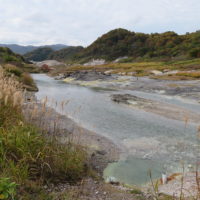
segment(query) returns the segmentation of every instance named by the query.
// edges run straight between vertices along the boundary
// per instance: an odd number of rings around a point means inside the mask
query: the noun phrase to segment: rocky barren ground
[[[112,75],[103,73],[101,74],[97,72],[93,71],[94,72],[77,72],[70,75],[57,77],[61,79],[67,79],[65,81],[72,84],[77,84],[94,87],[99,87],[112,89],[119,90],[126,90],[127,94],[123,95],[111,95],[112,100],[118,103],[122,103],[140,109],[171,119],[179,120],[184,121],[187,114],[190,122],[198,123],[200,120],[200,116],[196,113],[180,107],[165,103],[141,98],[128,94],[129,90],[134,91],[140,91],[150,93],[154,93],[166,95],[171,96],[175,96],[180,97],[186,99],[191,99],[199,102],[200,96],[200,80],[181,80],[177,81],[169,80],[165,80],[149,79],[149,77],[138,77],[140,78],[130,76]],[[161,188],[163,193],[170,194],[169,189],[170,188],[178,187],[176,183],[182,180],[178,179],[174,182],[172,182]],[[106,165],[106,162],[100,162],[105,163],[105,165],[100,168],[100,164],[98,165],[99,169],[103,169]],[[116,149],[116,152],[124,153],[120,149]],[[98,158],[99,153],[93,152]],[[96,149],[96,142],[93,141],[95,145]],[[109,143],[102,142],[107,145]],[[106,137],[105,140],[109,140]],[[100,152],[104,154],[106,152]],[[106,153],[105,155],[111,155]],[[103,145],[103,150],[105,147]],[[186,187],[190,187],[190,185]],[[149,198],[143,197],[147,199]]]
[[[200,115],[196,113],[186,109],[176,106],[165,103],[142,98],[128,94],[118,94],[114,95],[111,95],[112,101],[116,102],[117,103],[122,103],[136,108],[141,109],[154,114],[162,116],[166,118],[182,121],[185,121],[185,116],[187,115],[189,121],[195,123],[199,123],[200,119]]]

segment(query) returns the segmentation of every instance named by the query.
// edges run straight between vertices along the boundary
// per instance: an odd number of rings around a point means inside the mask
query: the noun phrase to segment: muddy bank
[[[188,121],[191,122],[195,123],[199,123],[200,119],[200,115],[192,111],[173,105],[162,102],[159,102],[147,99],[142,98],[128,94],[118,94],[114,95],[111,95],[112,102],[113,101],[117,103],[122,103],[131,106],[135,108],[141,109],[146,111],[152,113],[162,116],[166,118],[182,121],[185,121],[186,114],[188,117]]]

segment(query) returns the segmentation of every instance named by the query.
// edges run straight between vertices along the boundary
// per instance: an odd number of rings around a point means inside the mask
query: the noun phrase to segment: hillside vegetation
[[[30,46],[32,45],[24,46],[19,45],[15,44],[0,44],[0,46],[4,47],[8,47],[9,48],[14,52],[22,55],[26,53],[34,50],[41,47],[41,48],[44,47],[48,47],[52,48],[52,49],[57,51],[61,49],[69,47],[66,45],[58,44],[52,45],[36,46]]]
[[[93,58],[104,59],[108,61],[112,61],[117,58],[121,56],[128,56],[131,58],[126,62],[129,62],[137,58],[141,60],[148,59],[146,60],[164,59],[168,60],[172,57],[185,56],[187,60],[193,57],[200,57],[200,32],[198,31],[194,33],[187,33],[184,35],[178,35],[177,33],[169,31],[161,34],[157,33],[147,34],[141,33],[137,33],[126,30],[119,28],[111,31],[105,34],[100,37],[89,46],[81,51],[81,52],[69,58],[73,61],[80,61],[80,63],[86,62]]]
[[[79,46],[75,47],[70,47],[62,49],[58,51],[56,51],[50,48],[51,47],[39,48],[25,54],[23,55],[29,60],[39,61],[48,60],[54,60],[61,61],[68,60],[70,56],[72,56],[83,50],[83,48],[82,46]]]
[[[5,73],[7,77],[9,77],[13,74],[14,75],[16,80],[24,86],[21,87],[25,88],[30,91],[38,91],[38,89],[36,85],[34,83],[33,78],[28,74],[31,73],[40,73],[44,71],[37,66],[31,65],[31,64],[25,57],[15,53],[13,51],[6,47],[0,47],[0,69],[3,68]]]
[[[0,45],[0,64],[8,62],[15,62],[22,63],[22,62],[27,64],[31,64],[25,57],[19,54],[14,53],[12,50],[7,47],[1,47]]]

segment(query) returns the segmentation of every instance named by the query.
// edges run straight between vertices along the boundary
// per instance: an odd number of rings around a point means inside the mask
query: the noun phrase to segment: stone
[[[157,75],[164,74],[162,72],[157,70],[153,70],[152,72],[151,70],[151,74]]]
[[[137,72],[128,72],[127,75],[129,76],[133,76],[137,74]]]
[[[106,183],[113,182],[117,183],[119,181],[114,177],[107,177],[106,182]]]
[[[165,73],[169,72],[169,69],[165,69],[161,72]]]
[[[97,150],[96,153],[102,155],[104,155],[108,153],[104,150]]]
[[[107,70],[109,71],[105,71],[104,74],[109,74],[114,70]]]

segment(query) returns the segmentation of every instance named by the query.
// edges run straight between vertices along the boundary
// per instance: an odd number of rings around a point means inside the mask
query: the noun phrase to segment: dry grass
[[[129,72],[137,72],[137,75],[134,76],[146,76],[150,75],[152,70],[155,70],[162,71],[166,69],[173,70],[196,70],[200,69],[200,59],[193,59],[195,60],[183,61],[177,61],[179,62],[174,61],[165,63],[166,62],[142,62],[122,63],[111,63],[101,66],[84,66],[80,65],[74,66],[69,66],[57,69],[58,70],[53,70],[49,72],[50,76],[56,76],[60,73],[65,73],[69,74],[73,73],[77,71],[81,71],[86,70],[86,71],[95,70],[100,72],[104,72],[110,70],[114,70],[110,73],[115,74],[119,73],[123,73],[127,74]],[[170,80],[193,80],[191,79],[184,79],[184,77],[180,78],[174,77],[169,78],[164,76],[159,78],[159,79]]]
[[[16,198],[19,199],[28,199],[28,193],[32,195],[37,199],[43,199],[39,196],[41,193],[41,189],[43,184],[51,182],[69,181],[74,182],[81,180],[83,176],[87,173],[87,169],[85,165],[87,157],[87,147],[82,146],[81,144],[73,139],[74,135],[73,134],[69,136],[67,133],[61,132],[69,137],[66,143],[61,143],[58,139],[60,133],[58,116],[56,117],[53,127],[49,126],[48,116],[51,116],[51,107],[47,113],[45,107],[48,100],[47,97],[40,108],[34,103],[32,98],[29,104],[24,97],[26,92],[22,92],[22,84],[15,80],[14,75],[8,76],[0,69],[0,138],[0,169],[1,171],[0,178],[4,178],[7,177],[18,184]],[[25,102],[28,103],[25,109],[21,109]],[[52,133],[50,138],[47,133]],[[65,105],[63,101],[62,106],[64,110],[64,105]],[[46,192],[45,196],[49,196]],[[36,190],[38,192],[32,192]]]
[[[23,73],[22,77],[23,81],[23,84],[28,85],[33,85],[34,83],[33,79],[31,75],[27,73]]]
[[[178,76],[175,74],[171,75],[173,76],[163,75],[159,75],[151,76],[150,79],[154,79],[167,80],[172,80],[176,81],[183,80],[194,80],[194,78],[192,77]]]
[[[200,77],[200,71],[195,71],[197,72],[179,72],[175,75],[180,76],[191,77],[197,79],[199,79]]]

